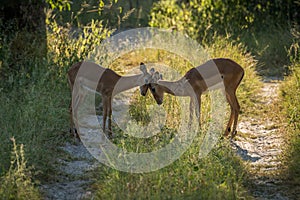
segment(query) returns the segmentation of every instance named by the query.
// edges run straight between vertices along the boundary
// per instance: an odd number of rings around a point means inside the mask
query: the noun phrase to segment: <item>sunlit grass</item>
[[[290,142],[288,142],[288,146],[286,150],[287,156],[288,154],[289,176],[292,181],[294,185],[299,185],[300,181],[299,177],[300,173],[299,167],[300,163],[300,157],[299,153],[300,149],[300,106],[299,101],[300,103],[300,64],[296,62],[291,66],[292,72],[291,76],[287,77],[281,88],[281,101],[283,105],[284,111],[285,116],[286,114],[286,121],[288,125],[286,132],[286,140]]]
[[[259,31],[247,31],[241,34],[241,40],[247,47],[252,53],[258,61],[258,65],[256,67],[258,74],[264,76],[271,76],[283,78],[288,72],[289,58],[287,55],[287,51],[292,43],[293,36],[291,34],[289,25],[282,25],[271,23],[270,22],[269,26],[264,28]]]
[[[10,158],[10,166],[8,172],[2,177],[0,177],[1,182],[0,187],[0,199],[14,199],[19,200],[28,198],[31,199],[41,199],[41,195],[33,182],[32,173],[33,169],[30,169],[27,165],[25,154],[24,145],[17,145],[15,139],[11,137],[12,145],[12,150]]]

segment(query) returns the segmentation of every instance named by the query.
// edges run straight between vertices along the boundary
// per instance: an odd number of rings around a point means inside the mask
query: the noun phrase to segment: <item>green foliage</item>
[[[19,30],[17,24],[14,20],[4,23],[0,18],[0,29],[5,31],[0,31],[0,76],[6,80],[15,75],[21,70],[27,73],[32,73],[32,68],[28,66],[34,66],[36,62],[45,58],[46,52],[46,44],[45,33],[42,31],[29,32],[26,30]]]
[[[26,151],[30,165],[34,165],[37,170],[47,169],[51,171],[51,165],[49,165],[53,159],[54,154],[49,152],[49,150],[58,151],[55,147],[62,142],[62,131],[68,131],[68,106],[70,99],[69,95],[70,93],[66,83],[65,77],[60,77],[49,68],[45,68],[47,62],[42,63],[37,63],[31,74],[20,71],[19,74],[10,77],[10,82],[11,86],[9,91],[3,90],[0,94],[0,105],[2,109],[0,117],[0,126],[2,127],[0,136],[1,140],[0,153],[1,158],[0,163],[0,170],[7,169],[9,156],[9,138],[14,137],[20,142],[27,146]],[[42,171],[41,176],[48,175]],[[2,82],[1,88],[7,84]]]
[[[168,0],[166,1],[160,1],[154,5],[152,9],[151,16],[150,26],[157,27],[166,28],[170,28],[186,32],[190,36],[196,39],[202,39],[207,33],[212,31],[212,33],[216,31],[223,34],[228,29],[233,27],[239,30],[245,26],[248,26],[250,20],[247,21],[245,15],[249,14],[248,13],[243,9],[236,8],[236,6],[242,6],[233,1],[217,1],[195,0],[186,2],[184,1]],[[253,19],[253,16],[250,16],[249,19]]]
[[[68,0],[46,0],[46,2],[50,5],[51,9],[58,9],[59,11],[68,10],[70,11],[71,7],[71,2]]]
[[[224,1],[220,0],[215,1],[207,0],[177,1],[178,0],[163,0],[154,4],[151,13],[151,18],[149,25],[154,27],[169,28],[188,34],[191,37],[202,43],[214,43],[214,37],[216,34],[224,37],[230,36],[233,41],[238,41],[244,44],[247,48],[256,58],[259,62],[257,69],[260,75],[279,76],[283,76],[288,72],[286,67],[289,63],[286,51],[292,42],[292,36],[288,30],[293,19],[295,21],[299,19],[291,16],[297,15],[297,9],[300,4],[290,1],[284,3],[280,0],[276,1],[250,1],[228,0]],[[286,21],[287,17],[290,21]]]
[[[201,199],[233,199],[248,198],[247,194],[242,186],[245,177],[244,170],[239,161],[229,149],[228,143],[224,142],[220,143],[216,149],[211,152],[208,156],[202,159],[198,158],[197,146],[199,145],[196,141],[189,150],[179,159],[170,165],[157,171],[143,174],[133,174],[117,171],[103,166],[98,169],[96,173],[101,180],[94,186],[98,189],[96,199],[105,199],[109,198],[116,199]]]
[[[288,117],[289,121],[289,123],[293,126],[295,130],[300,130],[300,104],[299,106],[300,98],[300,65],[299,63],[295,63],[295,64],[291,66],[292,70],[292,75],[286,79],[285,83],[282,89],[282,97],[284,98],[284,102],[286,109],[286,113]]]
[[[286,77],[286,79],[281,89],[281,95],[283,99],[286,114],[289,120],[289,123],[292,124],[295,130],[300,130],[300,103],[299,105],[300,99],[300,60],[299,41],[299,36],[300,30],[294,29],[296,30],[292,30],[295,37],[294,38],[294,42],[291,46],[289,51],[289,55],[292,63],[293,64],[289,67],[291,71],[292,72],[290,76]]]
[[[300,157],[299,153],[300,149],[300,103],[299,105],[300,99],[300,63],[296,62],[291,66],[292,72],[290,76],[286,78],[282,87],[281,88],[281,95],[282,101],[284,108],[285,114],[287,118],[287,122],[289,123],[287,139],[289,141],[289,147],[286,154],[290,155],[289,167],[290,177],[293,181],[295,185],[300,183],[299,174],[300,176],[300,171],[299,167],[300,163]]]
[[[26,153],[29,164],[34,166],[37,172],[36,176],[43,180],[56,177],[53,168],[55,163],[55,159],[60,150],[58,147],[66,140],[64,137],[69,131],[69,118],[68,107],[71,100],[70,90],[67,84],[66,72],[72,64],[85,58],[88,52],[95,48],[107,36],[112,33],[111,29],[106,28],[102,21],[96,20],[91,20],[86,26],[82,25],[80,30],[76,32],[69,26],[63,26],[58,23],[50,12],[47,16],[47,43],[47,52],[42,54],[40,48],[45,43],[40,43],[40,37],[24,31],[10,31],[13,27],[5,32],[1,32],[1,58],[0,67],[1,72],[0,91],[0,105],[1,109],[0,120],[1,131],[0,138],[1,142],[0,149],[0,170],[1,174],[7,171],[9,167],[9,157],[10,147],[9,138],[14,137],[20,142],[26,146]],[[18,47],[17,51],[13,53],[12,42]],[[28,56],[17,57],[19,52]],[[16,54],[16,58],[12,56]]]
[[[51,17],[54,17],[58,24],[62,25],[67,24],[71,25],[73,28],[76,27],[82,28],[81,25],[86,25],[90,23],[92,19],[96,21],[104,21],[104,24],[111,29],[119,29],[123,27],[128,28],[128,26],[139,23],[140,20],[145,20],[137,13],[140,12],[140,8],[135,8],[131,7],[131,1],[106,0],[104,1],[91,0],[87,1],[73,1],[71,5],[71,11],[65,10],[60,12],[56,10],[48,10],[53,13]],[[140,3],[145,7],[150,4],[148,1],[144,1]],[[138,6],[139,1],[135,2]],[[145,15],[143,12],[143,16],[145,19]],[[148,23],[142,22],[146,25]]]
[[[300,167],[299,169],[300,161],[300,154],[299,156],[300,148],[300,95],[300,64],[299,37],[300,33],[299,26],[295,26],[292,30],[292,33],[294,37],[293,40],[294,41],[289,50],[289,56],[292,63],[289,67],[291,72],[291,74],[285,78],[285,80],[281,86],[281,101],[283,105],[283,110],[289,125],[287,128],[287,139],[289,142],[289,146],[286,151],[289,156],[289,162],[288,160],[289,168],[289,176],[291,179],[293,185],[300,185]]]
[[[293,42],[289,49],[288,50],[288,55],[291,62],[292,63],[299,63],[300,61],[300,45],[299,47],[300,41],[300,25],[296,24],[291,28],[291,33],[293,37],[293,39],[292,37]]]
[[[287,55],[287,51],[293,42],[293,36],[290,32],[287,26],[275,24],[272,23],[265,26],[267,28],[264,30],[260,30],[253,32],[245,32],[240,35],[240,41],[247,45],[247,49],[252,53],[259,62],[257,66],[257,70],[260,75],[269,76],[273,76],[282,77],[288,73],[288,67],[286,66],[290,64],[290,60]]]
[[[20,142],[26,145],[26,154],[30,165],[34,165],[37,170],[46,169],[50,170],[49,159],[51,162],[53,154],[48,153],[49,148],[58,142],[61,137],[61,130],[67,130],[66,119],[67,108],[69,99],[64,98],[69,95],[69,91],[66,87],[66,82],[65,77],[59,77],[57,72],[50,68],[51,64],[45,59],[46,53],[44,50],[46,43],[41,42],[43,35],[29,33],[23,30],[14,29],[13,21],[12,25],[7,27],[6,31],[1,33],[1,53],[2,61],[0,64],[1,68],[0,95],[0,104],[1,110],[0,119],[1,132],[0,136],[1,140],[0,151],[0,169],[1,173],[9,168],[9,161],[10,147],[9,138],[14,137]],[[41,173],[42,177],[47,173]],[[49,139],[54,137],[54,141]]]
[[[14,138],[11,138],[13,145],[13,149],[11,155],[10,167],[8,171],[4,176],[0,177],[1,182],[0,187],[0,198],[10,200],[32,199],[36,200],[37,199],[41,199],[41,195],[35,186],[32,180],[31,169],[27,167],[27,163],[25,158],[24,145],[22,144],[18,146],[16,143]]]
[[[48,39],[48,58],[54,65],[62,67],[66,70],[73,64],[79,61],[83,60],[87,58],[89,52],[92,52],[95,48],[99,47],[101,41],[112,33],[112,30],[108,29],[104,26],[102,21],[96,20],[92,20],[89,24],[84,26],[76,31],[71,29],[71,27],[60,26],[56,21],[50,21],[48,25],[48,29],[49,29],[47,37]],[[63,70],[63,74],[67,73]]]
[[[168,28],[174,28],[180,31],[184,31],[194,38],[199,39],[204,37],[208,32],[212,33],[217,32],[220,34],[224,34],[228,32],[232,34],[241,32],[244,29],[251,29],[254,24],[256,28],[260,29],[261,27],[275,22],[281,24],[285,22],[286,18],[290,19],[298,19],[293,15],[297,15],[297,9],[299,6],[296,2],[279,0],[273,1],[264,1],[260,0],[252,1],[228,0],[217,0],[213,1],[209,0],[193,0],[189,1],[167,0],[163,0],[154,4],[151,13],[151,17],[150,26]]]

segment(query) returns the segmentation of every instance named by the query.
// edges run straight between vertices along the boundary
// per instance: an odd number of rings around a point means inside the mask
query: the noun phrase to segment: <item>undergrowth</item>
[[[4,177],[10,168],[10,152],[13,147],[10,142],[10,138],[14,137],[18,142],[24,145],[23,151],[25,152],[28,165],[34,167],[34,172],[31,178],[43,182],[56,180],[58,171],[56,169],[57,162],[56,158],[63,153],[60,147],[67,141],[71,140],[69,132],[69,118],[68,107],[71,100],[70,90],[67,83],[66,72],[72,64],[84,58],[89,51],[113,31],[105,27],[102,21],[93,20],[88,24],[82,25],[82,29],[76,30],[72,30],[70,26],[64,26],[60,25],[56,22],[55,15],[50,12],[47,16],[47,32],[43,34],[38,32],[36,33],[28,33],[24,30],[18,30],[12,25],[7,27],[0,19],[1,30],[0,34],[1,38],[0,43],[1,52],[0,73],[1,77],[0,82],[0,105],[1,109],[0,120],[1,133],[0,138],[1,143],[0,148],[0,176]],[[7,184],[15,185],[12,179],[7,179]],[[44,38],[46,33],[47,39],[44,43],[40,43],[41,38]],[[11,190],[11,196],[17,195],[17,190]],[[41,52],[43,45],[47,45],[47,51]],[[6,27],[5,31],[1,28]],[[14,51],[17,47],[18,51]],[[21,50],[22,54],[18,54]],[[27,176],[26,172],[23,176]]]
[[[258,65],[256,67],[258,74],[262,76],[272,76],[282,78],[289,73],[288,64],[289,66],[290,62],[287,52],[293,41],[293,36],[290,31],[291,26],[285,25],[280,25],[271,23],[262,30],[254,31],[249,30],[244,32],[239,36],[239,40],[246,45],[248,50],[253,54],[258,61]]]
[[[286,137],[289,142],[287,149],[287,154],[289,158],[288,164],[289,166],[289,177],[292,181],[292,185],[300,185],[300,171],[299,167],[300,163],[300,154],[299,156],[300,148],[300,103],[299,105],[300,99],[300,63],[298,62],[291,65],[292,74],[288,77],[286,79],[283,84],[281,88],[281,97],[288,125],[286,133],[288,133]]]
[[[299,191],[300,181],[300,167],[299,169],[300,161],[300,154],[299,156],[300,148],[300,91],[300,54],[299,49],[300,34],[299,25],[295,25],[291,32],[294,36],[293,43],[289,49],[288,53],[291,63],[292,63],[289,67],[290,75],[286,77],[280,88],[281,93],[280,98],[283,108],[283,114],[286,120],[285,120],[288,125],[286,131],[286,140],[289,141],[286,148],[285,153],[287,155],[288,175],[290,181],[290,185],[294,186],[289,188],[294,192]]]
[[[164,168],[154,172],[139,174],[135,174],[122,172],[103,166],[98,169],[94,174],[101,180],[93,186],[97,188],[96,199],[105,199],[109,198],[116,199],[200,199],[237,199],[247,197],[247,191],[243,188],[242,183],[245,178],[244,169],[239,160],[230,149],[227,142],[223,141],[207,157],[199,159],[197,150],[197,142],[193,143],[187,152],[179,159],[170,165]]]
[[[17,145],[15,139],[11,137],[12,145],[12,150],[10,158],[10,166],[8,172],[4,176],[0,177],[1,182],[0,187],[0,198],[9,200],[16,199],[14,200],[28,199],[32,199],[34,200],[41,199],[41,196],[33,181],[32,174],[33,169],[31,169],[27,166],[27,162],[25,156],[24,144]]]

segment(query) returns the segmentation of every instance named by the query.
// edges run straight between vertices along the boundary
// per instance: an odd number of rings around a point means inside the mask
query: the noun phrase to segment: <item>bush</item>
[[[300,99],[300,63],[296,63],[291,66],[292,72],[290,76],[286,78],[281,89],[281,95],[282,101],[284,108],[284,112],[287,118],[287,121],[289,125],[287,131],[287,139],[289,142],[289,146],[287,149],[287,153],[289,156],[289,173],[290,177],[293,181],[293,184],[300,184],[300,167],[299,169],[300,161],[300,157],[299,153],[300,149],[300,103],[299,105]]]
[[[284,84],[281,89],[281,95],[284,100],[283,102],[284,104],[285,110],[286,116],[287,114],[289,124],[292,126],[294,130],[300,130],[300,103],[299,105],[300,99],[300,63],[296,63],[291,66],[292,74],[288,77],[285,80]]]
[[[16,143],[14,138],[11,139],[13,143],[13,147],[9,171],[2,177],[0,177],[1,182],[0,187],[0,198],[9,200],[28,199],[41,199],[41,196],[39,192],[32,181],[31,169],[27,167],[26,164],[27,163],[25,158],[24,145],[22,144],[18,146]]]
[[[293,19],[298,20],[290,15],[297,15],[298,4],[290,1],[282,3],[281,0],[277,1],[247,1],[229,0],[223,1],[219,0],[215,1],[205,0],[180,1],[174,0],[166,0],[155,3],[152,9],[151,15],[150,26],[164,28],[174,29],[187,34],[201,43],[205,43],[209,42],[214,43],[215,35],[226,37],[229,35],[232,41],[238,41],[242,43],[246,46],[247,50],[251,52],[259,62],[257,69],[260,75],[279,76],[283,77],[287,71],[286,67],[289,63],[286,51],[292,42],[292,36],[288,30]],[[289,21],[286,21],[286,16],[290,16]]]
[[[71,30],[71,27],[58,25],[53,16],[47,16],[47,54],[43,57],[36,58],[37,53],[31,52],[33,46],[40,43],[38,37],[30,37],[30,33],[25,33],[16,29],[15,36],[0,32],[5,36],[0,42],[1,48],[1,55],[4,59],[0,63],[0,69],[5,75],[0,81],[0,106],[2,110],[0,117],[0,126],[2,129],[0,136],[1,143],[0,148],[0,173],[7,171],[9,167],[9,157],[10,147],[9,138],[14,137],[27,147],[26,152],[29,164],[34,166],[38,172],[37,175],[44,179],[50,178],[49,172],[53,172],[53,166],[56,157],[60,150],[58,147],[65,141],[65,133],[69,133],[69,116],[68,109],[71,98],[71,94],[67,82],[66,72],[72,64],[85,58],[89,51],[98,45],[107,36],[113,32],[104,26],[102,21],[92,21],[77,31]],[[32,46],[24,47],[24,55],[27,51],[29,56],[20,58],[22,65],[15,63],[11,56],[12,54],[11,48],[5,48],[11,45],[12,39],[17,44],[22,45],[30,42]],[[29,37],[16,37],[24,34]],[[10,68],[17,68],[12,72]],[[51,177],[55,177],[53,173]]]
[[[166,28],[174,28],[180,31],[183,31],[195,39],[203,39],[208,33],[213,34],[216,32],[223,35],[227,33],[234,34],[239,33],[243,30],[249,30],[253,32],[252,28],[254,27],[258,30],[261,30],[261,28],[273,23],[286,24],[286,18],[292,21],[292,19],[297,20],[297,8],[300,6],[296,3],[298,2],[278,0],[274,2],[268,1],[262,1],[258,0],[254,1],[225,0],[214,0],[216,1],[206,0],[178,1],[177,0],[161,0],[154,4],[151,13],[151,17],[150,26]]]

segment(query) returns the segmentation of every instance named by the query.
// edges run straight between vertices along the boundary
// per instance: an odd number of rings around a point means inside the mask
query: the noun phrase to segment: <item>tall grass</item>
[[[91,49],[99,44],[101,40],[109,35],[113,31],[103,26],[102,21],[93,20],[75,32],[71,27],[59,25],[51,13],[47,14],[47,54],[40,54],[34,52],[39,51],[39,36],[35,37],[30,37],[30,33],[24,33],[23,30],[12,32],[16,34],[8,34],[11,30],[7,27],[6,31],[1,33],[0,48],[1,46],[1,57],[0,68],[2,76],[0,80],[0,105],[1,109],[0,120],[1,133],[0,138],[1,143],[0,148],[0,175],[5,174],[9,170],[10,162],[10,154],[12,146],[9,141],[13,136],[19,142],[25,146],[25,151],[29,165],[35,168],[34,178],[44,181],[57,178],[55,168],[57,155],[61,153],[60,147],[65,141],[70,139],[69,134],[69,118],[68,107],[71,100],[71,94],[67,82],[66,72],[72,64],[83,59]],[[17,59],[12,56],[16,43],[18,48],[23,50],[22,55],[29,55]],[[30,46],[26,45],[30,42]]]
[[[291,31],[293,35],[293,43],[289,49],[289,55],[291,63],[292,63],[289,67],[291,74],[287,76],[282,84],[280,89],[281,93],[281,102],[283,106],[283,114],[285,115],[286,121],[288,124],[286,132],[286,140],[289,141],[286,149],[286,153],[288,156],[287,162],[288,166],[289,177],[292,185],[299,186],[300,182],[300,171],[299,167],[300,163],[300,157],[299,153],[300,149],[300,96],[300,54],[299,49],[300,33],[299,26],[296,25]],[[300,188],[295,187],[295,191],[296,190]]]
[[[219,145],[217,149],[212,151],[209,156],[203,159],[198,159],[198,153],[195,148],[198,144],[194,143],[190,149],[178,160],[169,166],[154,172],[141,174],[133,174],[117,171],[103,166],[98,169],[95,175],[101,179],[95,186],[97,189],[97,194],[96,199],[105,199],[109,198],[116,199],[202,199],[235,199],[247,197],[247,193],[243,187],[244,170],[235,156],[224,143]]]
[[[37,64],[32,74],[21,74],[14,76],[12,80],[13,86],[9,91],[0,93],[0,105],[2,109],[2,113],[0,116],[1,135],[0,133],[1,143],[0,150],[1,160],[0,162],[1,170],[9,168],[9,154],[11,146],[9,140],[11,137],[15,137],[19,142],[25,145],[26,153],[28,156],[28,161],[31,165],[35,165],[36,169],[41,172],[41,176],[48,176],[45,172],[50,169],[54,159],[53,154],[49,150],[57,151],[57,145],[60,145],[64,134],[68,129],[67,117],[68,109],[69,91],[66,84],[60,84],[55,74],[48,71],[46,65]]]
[[[300,163],[300,157],[299,153],[300,149],[300,103],[299,105],[300,99],[300,63],[298,62],[291,65],[292,73],[289,77],[286,78],[281,88],[281,96],[282,102],[284,109],[284,113],[286,116],[287,121],[289,125],[287,128],[287,135],[286,139],[290,142],[287,149],[287,154],[289,158],[288,164],[289,164],[289,176],[292,181],[293,185],[299,185],[300,181],[300,171],[299,167]]]
[[[287,52],[289,48],[293,41],[293,36],[289,30],[291,28],[287,25],[280,25],[275,23],[271,23],[266,26],[264,30],[258,29],[258,31],[253,30],[244,31],[238,36],[241,42],[246,45],[248,50],[252,53],[259,62],[256,69],[259,75],[266,76],[274,76],[282,78],[288,73],[288,66],[290,62]]]
[[[32,170],[26,166],[27,161],[25,157],[24,144],[17,145],[15,139],[11,138],[13,149],[11,153],[10,163],[10,167],[7,173],[2,177],[0,177],[1,182],[0,187],[0,198],[3,199],[32,199],[36,200],[37,199],[41,199],[41,195],[35,186],[32,180]]]

